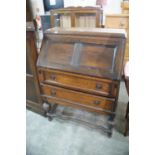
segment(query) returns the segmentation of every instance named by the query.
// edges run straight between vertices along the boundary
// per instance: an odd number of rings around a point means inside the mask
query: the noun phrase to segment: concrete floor
[[[39,115],[27,110],[27,121],[26,119],[27,127],[26,131],[27,137],[27,145],[26,147],[27,155],[129,155],[129,138],[123,136],[122,132],[124,131],[124,117],[127,103],[128,99],[125,88],[124,84],[122,81],[120,92],[116,118],[116,125],[113,134],[112,138],[108,138],[107,136],[95,129],[89,128],[80,124],[69,121],[63,121],[59,119],[54,119],[51,123],[45,118]]]

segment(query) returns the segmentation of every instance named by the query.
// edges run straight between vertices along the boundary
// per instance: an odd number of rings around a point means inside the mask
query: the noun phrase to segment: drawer
[[[42,84],[41,87],[41,89],[43,96],[46,96],[57,100],[58,104],[61,104],[62,102],[66,103],[65,102],[75,105],[79,105],[94,109],[103,110],[113,111],[114,105],[114,99],[113,99],[92,95],[85,93],[80,92],[71,90],[58,87],[52,86],[50,86]]]
[[[99,95],[115,97],[116,93],[117,85],[117,83],[110,80],[98,79],[100,78],[95,78],[88,76],[84,76],[76,74],[69,73],[57,71],[55,71],[54,70],[49,72],[45,71],[40,71],[39,74],[39,78],[40,82],[43,82],[47,84],[50,84],[63,87],[81,91],[90,93]]]
[[[129,26],[128,27],[129,23],[128,25],[129,22],[127,17],[112,16],[107,16],[106,19],[106,24],[105,22],[106,28],[121,28],[119,29],[124,28],[128,28]]]

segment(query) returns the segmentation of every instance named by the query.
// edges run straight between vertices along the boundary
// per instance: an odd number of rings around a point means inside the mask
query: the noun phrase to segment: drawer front
[[[128,22],[128,18],[126,17],[106,17],[106,27],[109,28],[128,28],[128,24],[129,26]]]
[[[85,76],[77,75],[69,73],[62,72],[56,71],[44,72],[46,71],[42,71],[38,74],[40,74],[40,82],[44,82],[48,84],[57,85],[62,87],[69,88],[76,90],[78,90],[90,93],[97,94],[105,96],[114,96],[115,98],[116,92],[117,83],[112,83],[112,81],[108,80],[106,80],[95,78]]]
[[[43,96],[50,96],[48,97],[59,99],[59,100],[67,102],[72,104],[83,105],[90,108],[98,108],[100,110],[105,110],[112,111],[113,109],[114,103],[114,99],[110,99],[93,95],[88,94],[79,92],[66,89],[58,87],[45,85],[41,85],[41,91],[42,89]]]

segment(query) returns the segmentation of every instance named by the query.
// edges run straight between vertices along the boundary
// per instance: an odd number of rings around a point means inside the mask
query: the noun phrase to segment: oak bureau
[[[37,68],[39,77],[39,81],[41,90],[41,95],[44,102],[43,107],[48,117],[50,117],[49,110],[53,113],[57,106],[57,105],[61,105],[84,110],[104,115],[109,117],[108,121],[112,124],[114,120],[119,90],[119,87],[122,74],[123,62],[125,46],[126,35],[124,30],[111,29],[91,28],[53,28],[47,30],[44,35],[44,37],[40,55],[39,56],[37,62]],[[107,130],[110,135],[111,135],[111,130]]]

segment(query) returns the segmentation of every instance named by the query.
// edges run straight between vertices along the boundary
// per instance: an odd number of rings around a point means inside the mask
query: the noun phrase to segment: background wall
[[[117,13],[121,13],[121,8],[120,3],[121,5],[122,0],[107,0],[107,4],[105,8],[104,9],[104,13],[107,14]],[[64,0],[64,7],[73,6],[96,6],[96,0]]]
[[[121,13],[121,8],[120,3],[121,5],[122,0],[107,0],[107,4],[104,9],[104,14],[110,14],[117,13]],[[75,6],[96,6],[96,0],[64,0],[64,7]],[[32,14],[33,18],[36,16],[37,12],[37,8],[39,8],[39,13],[40,15],[44,15],[45,13],[44,9],[43,0],[29,0],[31,5]]]
[[[107,14],[120,13],[121,13],[121,4],[122,0],[108,0],[107,2],[107,6],[106,6],[104,11],[106,15]]]
[[[95,6],[96,4],[96,0],[64,0],[64,7],[73,6]]]
[[[44,7],[43,0],[28,0],[30,1],[31,11],[32,9],[32,14],[33,18],[35,18],[37,14],[37,7],[39,9],[39,13],[40,15],[44,15],[45,14],[44,9]]]

